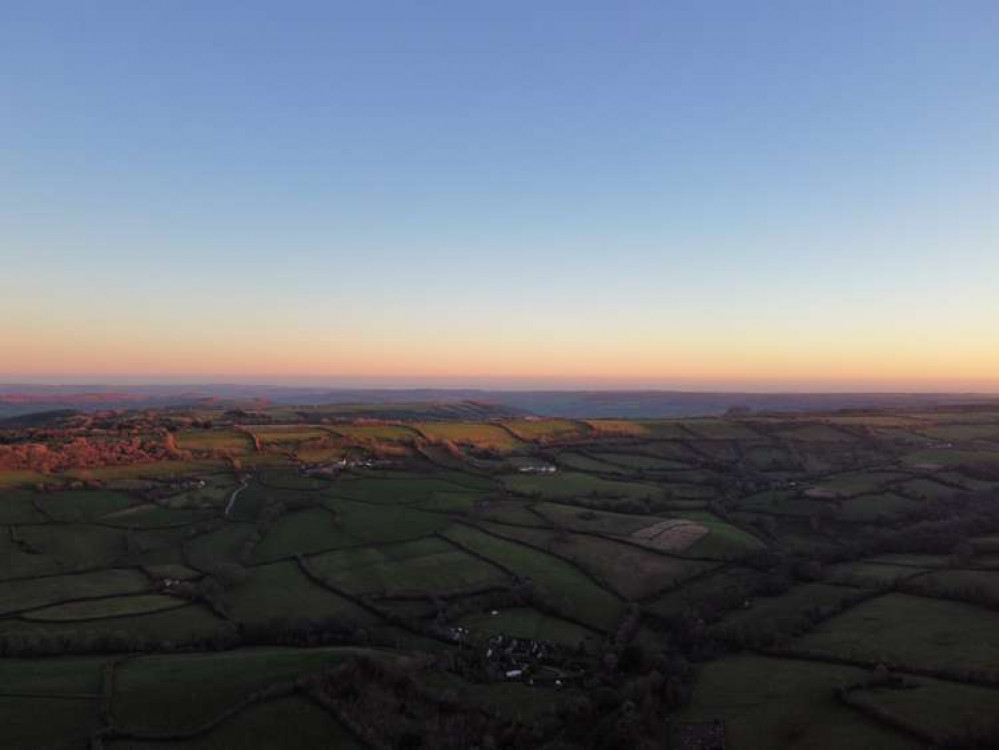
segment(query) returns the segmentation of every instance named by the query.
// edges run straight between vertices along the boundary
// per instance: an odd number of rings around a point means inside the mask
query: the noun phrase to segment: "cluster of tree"
[[[46,473],[83,468],[153,462],[180,457],[180,453],[171,447],[168,439],[151,440],[134,437],[126,439],[100,439],[77,436],[65,442],[39,443],[32,442],[9,445],[0,445],[0,469],[31,470]]]
[[[251,646],[277,645],[303,647],[331,645],[355,645],[393,648],[400,645],[396,636],[374,632],[347,618],[277,618],[271,620],[247,623],[221,622],[213,632],[195,633],[178,633],[170,638],[149,636],[115,627],[102,627],[95,623],[73,630],[49,632],[35,628],[0,634],[0,657],[30,657],[93,653],[120,653],[218,651]]]

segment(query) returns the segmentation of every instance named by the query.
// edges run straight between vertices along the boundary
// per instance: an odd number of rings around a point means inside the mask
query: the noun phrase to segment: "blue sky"
[[[7,2],[0,6],[0,346],[0,377],[292,378],[296,376],[502,383],[530,377],[556,382],[761,388],[999,388],[996,283],[999,278],[999,5],[993,2],[217,2]]]

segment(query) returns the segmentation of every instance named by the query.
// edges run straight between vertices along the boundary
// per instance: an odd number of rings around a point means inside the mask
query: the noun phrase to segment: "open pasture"
[[[749,607],[739,609],[725,616],[714,631],[722,638],[738,640],[748,636],[752,638],[772,637],[776,640],[794,634],[798,628],[810,626],[809,619],[825,617],[869,595],[868,591],[845,585],[832,585],[821,583],[808,583],[791,587],[788,591],[776,596],[756,596],[751,599]]]
[[[766,436],[751,428],[744,423],[739,421],[723,419],[696,419],[683,422],[684,426],[698,438],[712,440],[756,441],[767,440]]]
[[[135,502],[125,494],[103,491],[58,491],[52,492],[37,493],[34,499],[35,505],[49,518],[57,522],[76,522],[93,520],[101,516],[129,507]]]
[[[180,509],[162,506],[150,503],[144,503],[113,512],[99,517],[100,523],[121,528],[148,529],[175,527],[185,527],[197,522],[210,519],[216,512],[212,509]]]
[[[727,745],[732,750],[758,750],[762,748],[779,748],[790,750],[919,750],[920,744],[901,733],[874,723],[839,701],[836,696],[837,688],[869,678],[869,670],[744,654],[724,657],[705,666],[695,689],[691,703],[678,717],[679,721],[706,722],[719,719],[725,722]]]
[[[908,454],[903,458],[903,462],[909,465],[921,468],[947,468],[965,465],[982,465],[995,466],[999,465],[999,450],[967,450],[955,448],[928,448]]]
[[[89,738],[100,726],[97,699],[7,696],[0,695],[0,714],[3,718],[2,741],[5,747],[20,750],[68,750],[87,747]]]
[[[996,707],[999,703],[999,689],[983,687],[922,677],[908,677],[902,687],[875,687],[854,691],[850,697],[852,703],[872,709],[903,726],[910,727],[926,736],[935,738],[934,745],[941,747],[953,746],[972,739],[976,734],[994,728],[996,719]]]
[[[416,508],[393,506],[383,506],[361,503],[343,499],[330,499],[325,501],[324,506],[334,512],[333,524],[350,538],[360,543],[373,544],[388,543],[415,539],[429,535],[446,527],[453,522],[446,514],[428,512]]]
[[[509,576],[498,568],[469,555],[441,539],[432,537],[415,542],[396,545],[388,555],[382,549],[368,548],[331,552],[310,559],[310,566],[325,579],[332,581],[339,588],[355,593],[377,593],[389,596],[423,591],[428,595],[444,595],[511,583]]]
[[[331,432],[351,440],[366,442],[372,441],[399,442],[403,443],[411,442],[419,436],[413,429],[406,425],[386,424],[368,424],[364,425],[348,424],[337,424],[329,427]]]
[[[274,682],[292,680],[299,675],[331,667],[354,655],[372,653],[362,649],[332,648],[301,649],[274,647],[258,647],[215,653],[156,655],[145,656],[125,662],[117,670],[114,709],[123,726],[168,731],[198,726],[236,705],[252,693]]]
[[[921,575],[930,569],[860,561],[840,563],[826,567],[823,572],[823,580],[828,582],[868,588],[882,588],[892,586],[908,578]]]
[[[493,524],[483,524],[484,528],[497,535],[522,542],[571,562],[604,584],[621,597],[628,600],[642,599],[711,569],[714,564],[669,557],[611,540],[587,535],[569,534],[557,534],[548,530],[505,527]]]
[[[0,495],[0,524],[6,525],[29,524],[36,524],[45,523],[48,519],[40,509],[35,505],[36,493],[28,490],[9,491]]]
[[[909,475],[898,472],[872,471],[870,472],[853,472],[841,474],[826,478],[805,492],[806,495],[817,499],[847,497],[878,492],[886,487],[906,480]]]
[[[577,499],[583,497],[640,500],[649,500],[662,499],[664,491],[652,484],[611,480],[577,472],[561,472],[556,474],[543,476],[529,475],[507,476],[503,477],[503,485],[510,491],[518,494],[548,499]]]
[[[129,596],[115,596],[106,598],[64,603],[30,611],[21,615],[24,620],[57,622],[91,620],[139,615],[187,606],[192,606],[189,601],[177,597],[155,594],[141,594]]]
[[[314,427],[298,424],[291,424],[287,425],[255,425],[247,429],[257,438],[263,447],[272,447],[285,448],[292,447],[305,442],[319,440],[330,437],[330,432],[320,427]]]
[[[66,696],[100,696],[103,677],[103,669],[109,657],[103,656],[66,656],[42,660],[34,659],[4,658],[0,660],[0,690],[7,694]]]
[[[569,564],[559,559],[520,544],[492,536],[482,531],[462,525],[455,525],[442,533],[459,545],[487,558],[523,577],[528,577],[543,591],[542,596],[557,612],[594,628],[605,632],[614,626],[621,610],[620,601]]]
[[[83,574],[43,577],[14,581],[0,582],[0,614],[5,614],[39,608],[71,600],[142,593],[150,589],[150,581],[144,574],[136,570],[105,569]]]
[[[358,544],[359,540],[347,533],[333,513],[321,507],[289,513],[278,519],[255,548],[252,557],[254,563],[268,562],[292,556],[296,554],[309,554]]]
[[[448,441],[461,445],[467,445],[502,452],[510,452],[523,448],[523,443],[507,430],[497,425],[486,423],[440,422],[420,422],[410,426],[430,440]]]
[[[246,623],[262,623],[294,617],[306,617],[315,619],[336,618],[363,624],[378,621],[369,612],[308,578],[292,560],[253,567],[250,571],[248,579],[243,583],[225,592],[225,600],[236,620]]]
[[[175,437],[178,449],[195,452],[222,453],[238,456],[252,453],[254,449],[253,441],[247,433],[236,430],[185,430],[178,433]]]
[[[920,506],[920,501],[911,500],[900,495],[890,492],[857,496],[840,502],[838,508],[838,518],[843,521],[855,523],[864,523],[903,518],[916,512]]]
[[[849,659],[858,659],[870,662],[882,662],[904,671],[907,666],[955,671],[988,671],[999,676],[999,613],[970,604],[939,600],[899,593],[890,593],[866,601],[823,623],[810,633],[795,641],[795,649]]]
[[[573,531],[592,532],[604,534],[627,536],[639,530],[659,522],[659,518],[643,515],[614,513],[608,511],[583,509],[563,504],[543,502],[533,505],[534,509],[552,525]]]
[[[113,741],[107,745],[108,750],[216,750],[223,749],[256,750],[272,750],[276,748],[294,748],[298,750],[360,750],[364,748],[325,710],[305,697],[289,696],[253,705],[227,719],[206,734],[181,741],[146,741],[129,740]]]
[[[610,437],[639,437],[651,434],[649,428],[637,422],[628,420],[604,419],[593,419],[591,420],[582,420],[589,428],[599,435]]]
[[[766,545],[754,535],[705,511],[679,511],[672,514],[676,518],[690,521],[708,528],[708,534],[701,536],[690,546],[676,554],[694,558],[698,557],[722,560],[731,560],[738,559],[750,553],[764,549]]]
[[[840,443],[855,442],[857,438],[845,431],[831,425],[819,424],[814,424],[790,428],[779,432],[776,435],[781,439],[796,442],[829,443]]]
[[[125,534],[121,530],[83,523],[70,525],[54,525],[18,526],[15,535],[22,545],[26,545],[37,554],[50,558],[60,570],[67,572],[102,567],[110,564],[126,552]]]
[[[626,467],[607,462],[601,459],[579,453],[563,452],[558,455],[557,460],[558,465],[563,469],[583,472],[626,475],[634,472]]]
[[[503,422],[503,426],[520,440],[526,442],[545,442],[585,435],[592,431],[585,423],[562,419],[523,419]]]

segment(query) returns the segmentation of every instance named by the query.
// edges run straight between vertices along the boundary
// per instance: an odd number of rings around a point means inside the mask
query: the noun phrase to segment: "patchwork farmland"
[[[999,412],[985,407],[640,421],[527,418],[473,404],[322,408],[157,410],[67,415],[0,433],[0,746],[27,750],[267,748],[704,748],[976,748],[999,745]]]

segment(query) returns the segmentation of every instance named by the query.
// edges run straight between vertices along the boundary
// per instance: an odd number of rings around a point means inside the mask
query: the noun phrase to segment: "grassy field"
[[[738,421],[707,419],[701,419],[687,421],[683,423],[686,428],[700,438],[712,440],[757,441],[766,439],[763,435]]]
[[[839,504],[838,516],[843,520],[856,523],[872,522],[903,517],[917,511],[919,507],[919,501],[910,500],[897,494],[888,492],[879,494],[864,495],[846,500]]]
[[[824,617],[835,612],[843,606],[864,596],[865,592],[860,589],[844,585],[829,585],[821,583],[809,583],[792,587],[786,592],[778,596],[757,596],[752,598],[749,606],[733,612],[722,620],[716,631],[723,638],[737,638],[746,631],[754,636],[792,632],[802,618],[814,616]]]
[[[39,495],[30,491],[11,491],[0,495],[0,524],[9,525],[43,523],[48,520],[41,510],[35,506],[33,501]]]
[[[68,750],[87,746],[88,739],[99,727],[97,699],[75,699],[35,697],[16,697],[0,696],[0,715],[3,719],[2,741],[6,747],[29,750]]]
[[[39,554],[52,559],[59,570],[67,572],[106,566],[126,552],[125,533],[121,530],[86,524],[72,525],[43,525],[18,527],[16,533],[19,539]]]
[[[996,707],[999,703],[999,690],[920,677],[908,679],[903,690],[884,687],[856,691],[851,698],[858,704],[871,707],[905,725],[913,727],[930,736],[938,738],[939,745],[964,742],[974,731],[993,726],[996,719]]]
[[[326,648],[306,649],[265,647],[240,649],[219,653],[165,655],[147,656],[125,662],[117,671],[114,704],[115,714],[124,726],[166,730],[196,726],[213,718],[238,703],[252,693],[276,681],[292,680],[299,675],[330,667],[355,654],[370,652],[351,648]]]
[[[682,462],[648,455],[621,453],[593,453],[594,457],[607,463],[624,468],[641,471],[654,471],[659,472],[683,470],[690,466]]]
[[[88,748],[101,720],[105,665],[117,661],[111,716],[121,727],[169,732],[210,721],[258,690],[341,664],[356,654],[393,661],[373,710],[399,711],[398,697],[417,687],[440,705],[500,712],[496,749],[543,750],[536,730],[594,747],[642,747],[610,732],[637,726],[656,742],[688,721],[723,721],[728,748],[915,748],[930,735],[946,746],[965,725],[988,722],[999,691],[973,682],[999,681],[999,518],[991,493],[999,488],[999,411],[837,413],[640,420],[519,419],[482,405],[266,407],[239,416],[260,436],[261,453],[224,407],[100,416],[100,420],[145,420],[140,435],[159,434],[172,423],[179,446],[195,459],[54,471],[47,475],[0,470],[0,746],[28,750]],[[114,750],[357,747],[330,713],[296,692],[242,710],[197,739],[108,740]],[[523,663],[532,638],[564,645],[545,654],[557,666]],[[341,454],[353,465],[318,478],[304,469]],[[528,640],[487,656],[498,635]],[[880,662],[899,678],[868,684]],[[382,455],[392,462],[363,468],[356,461]],[[414,747],[419,738],[395,738],[385,746]],[[553,475],[520,471],[552,464]],[[192,419],[212,420],[211,428],[192,429]],[[427,710],[415,694],[406,711]],[[223,452],[239,454],[239,466],[220,457]]]
[[[147,577],[139,571],[108,569],[77,575],[46,577],[0,583],[0,614],[39,608],[68,600],[140,593],[149,590],[150,583]]]
[[[824,572],[824,580],[835,583],[842,583],[855,586],[879,588],[892,585],[907,578],[925,573],[929,569],[868,562],[846,562],[827,567]]]
[[[596,629],[605,631],[614,625],[621,610],[621,604],[614,596],[594,583],[571,565],[551,556],[516,543],[500,539],[466,526],[457,525],[445,530],[445,536],[523,577],[528,577],[544,591],[545,599],[550,600],[555,610]]]
[[[709,533],[700,538],[696,543],[680,553],[690,557],[699,557],[726,560],[740,558],[750,553],[764,549],[766,545],[757,537],[709,513],[701,511],[688,511],[673,513],[674,517],[688,520],[707,527]]]
[[[999,465],[999,450],[965,450],[945,448],[932,448],[909,453],[902,459],[906,464],[919,467],[951,467],[963,465]]]
[[[419,434],[408,426],[387,424],[383,425],[361,425],[337,424],[329,429],[337,434],[350,439],[362,441],[412,442]]]
[[[910,664],[948,670],[984,670],[999,674],[999,614],[970,604],[937,600],[897,593],[891,593],[868,601],[822,624],[815,630],[796,641],[795,648],[841,657],[880,661],[899,666]]]
[[[325,506],[334,512],[333,524],[350,538],[366,544],[387,543],[416,539],[429,535],[446,527],[453,521],[444,514],[427,512],[416,508],[393,506],[381,506],[362,503],[338,498],[325,501]]]
[[[85,601],[65,603],[37,609],[22,615],[23,619],[35,621],[45,621],[56,622],[113,618],[150,613],[189,605],[189,601],[177,597],[154,594],[146,595],[120,596]]]
[[[651,434],[649,429],[645,426],[637,422],[626,420],[604,419],[596,419],[592,420],[582,420],[588,427],[600,435],[611,436],[646,436]]]
[[[214,452],[218,451],[237,455],[243,455],[253,452],[255,446],[250,436],[244,432],[233,430],[189,430],[180,432],[176,436],[177,447],[182,450],[201,452]]]
[[[253,551],[253,562],[266,562],[299,554],[307,554],[356,545],[361,541],[347,532],[341,520],[334,514],[323,508],[313,508],[286,514],[276,521]]]
[[[574,563],[624,598],[631,600],[644,598],[715,567],[713,564],[680,559],[657,554],[607,539],[574,534],[556,534],[548,530],[516,528],[484,523],[483,527],[495,534],[528,543]]]
[[[4,693],[28,695],[79,696],[89,695],[97,698],[101,692],[104,665],[108,662],[108,656],[68,656],[41,660],[9,658],[0,659],[0,684]]]
[[[605,534],[626,536],[663,520],[652,516],[616,513],[605,511],[582,509],[562,504],[543,502],[533,506],[538,513],[551,524],[575,531],[594,532]]]
[[[860,669],[748,655],[733,655],[708,664],[702,671],[690,705],[678,718],[682,721],[699,722],[720,719],[725,722],[727,745],[732,750],[758,750],[762,748],[780,748],[808,750],[917,750],[922,745],[895,731],[878,726],[837,700],[835,691],[840,687],[864,679],[870,672]]]
[[[412,427],[427,438],[433,440],[446,440],[461,445],[468,445],[503,452],[515,451],[523,447],[523,443],[507,430],[495,425],[483,423],[443,422],[423,422],[413,424]]]
[[[519,494],[550,499],[567,499],[593,497],[616,499],[650,500],[663,498],[663,491],[654,485],[610,480],[578,472],[567,472],[546,476],[524,475],[503,477],[504,486],[510,491]]]
[[[583,423],[560,419],[538,419],[534,420],[521,420],[504,422],[503,426],[521,440],[527,442],[542,442],[561,439],[585,433],[589,428]]]
[[[440,538],[432,537],[419,540],[374,548],[364,548],[325,553],[310,560],[311,567],[324,578],[333,582],[339,588],[355,593],[373,592],[386,594],[414,592],[442,595],[460,591],[510,583],[510,578],[503,571],[463,552]]]
[[[312,618],[340,618],[361,623],[374,622],[373,616],[363,609],[307,578],[295,562],[281,562],[253,567],[246,582],[226,592],[225,599],[231,610],[232,616],[241,622],[259,623],[291,617],[294,613]]]
[[[134,501],[126,495],[118,493],[101,491],[63,491],[59,492],[37,493],[34,499],[36,505],[45,516],[57,522],[75,522],[92,520],[113,512],[129,507]]]
[[[905,480],[908,475],[897,472],[878,472],[851,473],[841,474],[824,480],[809,491],[817,497],[844,497],[877,492],[887,485]]]
[[[329,713],[305,698],[292,696],[273,700],[253,706],[221,724],[206,735],[190,740],[171,742],[116,741],[108,745],[109,750],[211,750],[235,748],[242,750],[270,750],[274,748],[294,748],[302,750],[328,750],[331,746],[341,750],[360,750],[363,746],[355,743],[354,739]]]
[[[780,438],[787,440],[798,442],[833,443],[851,442],[857,439],[844,431],[833,426],[817,424],[799,427],[778,433]]]

